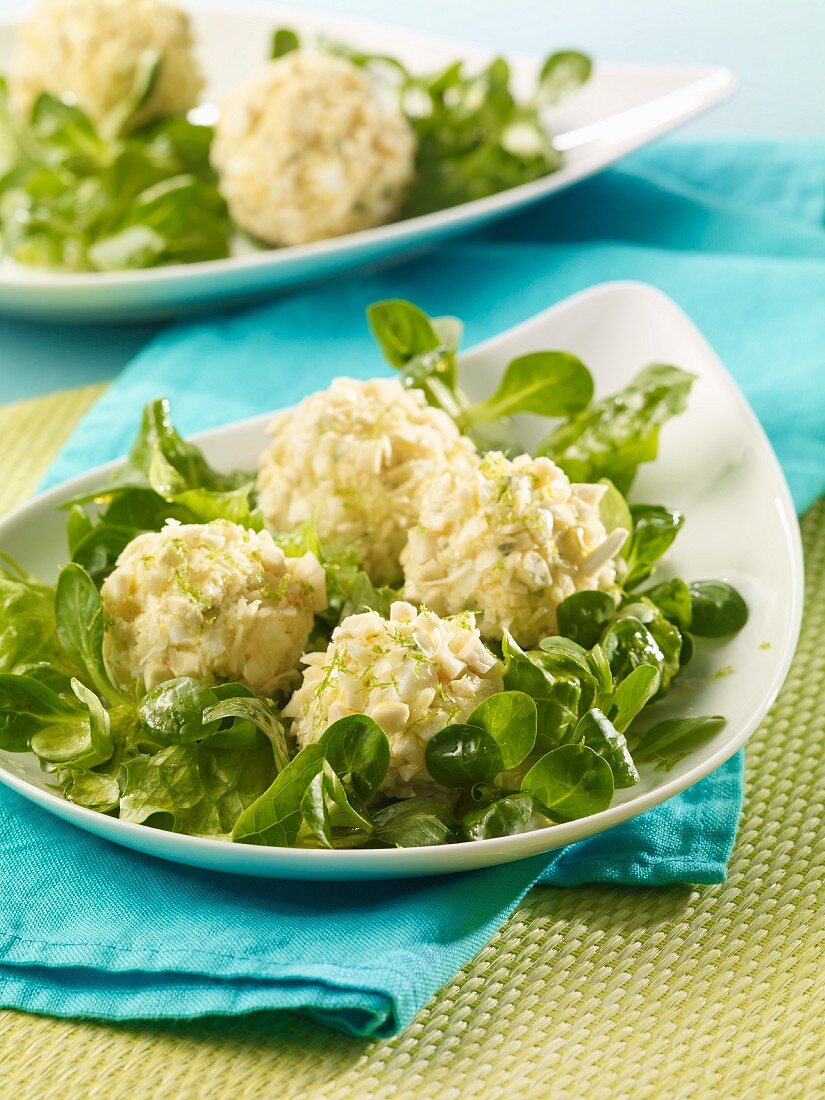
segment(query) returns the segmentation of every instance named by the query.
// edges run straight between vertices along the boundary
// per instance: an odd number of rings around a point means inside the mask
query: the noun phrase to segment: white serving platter
[[[579,355],[594,373],[597,394],[613,391],[649,362],[672,362],[698,375],[687,412],[664,427],[658,461],[641,469],[631,499],[672,505],[686,512],[686,521],[663,571],[691,579],[720,578],[737,585],[749,604],[750,616],[744,631],[725,644],[702,644],[675,689],[657,708],[662,719],[677,714],[724,714],[728,720],[723,730],[668,772],[645,768],[639,786],[618,792],[611,807],[598,815],[516,836],[433,848],[335,851],[267,848],[178,835],[121,821],[66,802],[49,789],[33,755],[0,752],[0,780],[51,813],[114,842],[167,859],[219,871],[277,878],[328,880],[392,878],[457,872],[522,859],[598,834],[679,793],[714,770],[738,750],[758,726],[785,679],[798,637],[802,608],[803,566],[799,529],[789,491],[771,446],[749,406],[707,342],[675,303],[655,289],[639,283],[611,283],[580,293],[463,355],[461,363],[462,382],[472,398],[491,392],[510,358],[540,349],[564,349]],[[0,548],[43,579],[53,579],[65,558],[65,517],[58,504],[97,485],[118,463],[111,463],[47,492],[0,522]],[[194,437],[218,469],[254,468],[264,443],[269,413]],[[529,447],[547,427],[522,416],[518,428],[521,441]]]
[[[113,321],[166,316],[267,295],[362,266],[391,260],[495,220],[588,177],[730,96],[736,84],[730,72],[719,66],[617,65],[597,61],[593,79],[560,106],[547,112],[547,122],[567,160],[562,169],[546,178],[461,206],[382,227],[308,245],[269,251],[244,250],[227,259],[129,272],[62,274],[43,272],[9,263],[0,266],[0,313],[72,322]],[[208,81],[204,101],[218,104],[228,90],[266,60],[273,28],[283,25],[400,57],[415,71],[428,72],[460,57],[477,66],[489,59],[489,52],[472,46],[332,14],[319,15],[276,4],[254,7],[244,4],[221,10],[200,4],[191,14],[202,67]],[[510,58],[516,91],[525,94],[533,87],[540,60],[517,56]],[[9,71],[17,33],[17,23],[0,23],[0,73]],[[571,44],[554,41],[552,19],[548,14],[547,41],[536,42],[537,53],[546,53]]]

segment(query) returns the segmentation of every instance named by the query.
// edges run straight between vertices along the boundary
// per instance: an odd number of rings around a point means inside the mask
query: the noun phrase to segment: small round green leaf
[[[578,592],[568,597],[557,607],[557,625],[560,634],[570,639],[586,649],[590,649],[597,644],[604,629],[615,609],[615,604],[612,596],[606,592],[594,590]]]
[[[273,34],[271,54],[272,59],[277,59],[300,48],[300,43],[297,34],[292,30],[288,28],[279,28]]]
[[[41,730],[31,738],[31,751],[41,759],[50,763],[65,763],[76,759],[89,752],[90,742],[88,724],[67,723],[63,725],[50,725]]]
[[[605,486],[606,490],[599,503],[599,514],[608,534],[619,528],[628,532],[628,537],[633,528],[633,521],[629,506],[626,499],[609,478],[601,478],[598,483]]]
[[[715,638],[726,637],[737,633],[745,626],[749,614],[747,605],[737,590],[725,582],[713,580],[692,582],[689,586],[691,600],[692,618],[690,630],[693,634],[702,637]]]
[[[533,811],[533,796],[524,790],[506,795],[486,805],[481,806],[466,813],[462,820],[462,831],[468,840],[481,840],[524,833],[529,827]]]
[[[138,715],[143,726],[152,733],[171,744],[199,741],[217,731],[220,725],[220,719],[203,723],[203,712],[214,707],[219,703],[215,693],[200,681],[187,677],[181,677],[162,683],[144,696],[138,707]]]
[[[374,814],[372,840],[381,845],[401,848],[439,845],[453,842],[458,839],[458,825],[451,809],[433,798],[417,797],[388,805]]]
[[[428,743],[425,752],[425,762],[428,773],[435,782],[447,788],[470,788],[479,783],[492,781],[498,773],[504,770],[504,762],[498,743],[489,733],[479,727],[466,724],[457,724],[446,727],[437,733]]]
[[[612,800],[614,789],[613,773],[606,760],[583,744],[567,744],[553,750],[540,759],[530,770],[522,781],[522,789],[530,792],[549,812],[551,816],[563,821],[573,820],[600,812],[608,808]]]
[[[387,773],[390,761],[390,747],[385,733],[372,718],[363,714],[355,714],[339,719],[326,729],[319,742],[332,769],[341,778],[350,775],[359,775],[368,789],[361,794],[368,794],[377,790]]]
[[[548,106],[559,102],[566,94],[580,86],[589,79],[592,69],[592,62],[587,56],[577,51],[566,50],[554,53],[546,59],[541,69],[537,96],[541,105]]]
[[[462,426],[477,427],[519,413],[531,413],[544,416],[565,416],[584,408],[593,397],[593,380],[587,368],[576,356],[561,351],[531,352],[510,362],[495,393],[485,400],[470,407],[461,417]]]
[[[613,772],[615,788],[626,788],[635,785],[640,779],[623,734],[599,709],[594,708],[583,716],[576,728],[575,734],[583,740],[585,745],[605,759]],[[639,666],[645,668],[650,666]]]
[[[691,629],[692,611],[692,605],[690,589],[686,582],[678,577],[663,581],[640,594],[654,603],[668,620],[677,626],[681,633]]]
[[[373,303],[367,307],[367,320],[385,358],[393,367],[402,368],[415,356],[436,349],[441,341],[429,316],[412,303],[401,299],[390,299]]]
[[[537,730],[537,710],[535,701],[527,694],[521,691],[504,691],[490,696],[479,705],[468,718],[468,724],[482,729],[492,737],[499,747],[505,769],[515,767],[527,757],[535,745]]]

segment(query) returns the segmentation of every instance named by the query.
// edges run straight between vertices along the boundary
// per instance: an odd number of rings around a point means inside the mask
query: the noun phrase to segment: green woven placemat
[[[290,1015],[266,1015],[158,1025],[109,1025],[0,1013],[0,1098],[11,1100],[120,1100],[276,1097],[280,1100],[412,1098],[570,1098],[574,1100],[636,1100],[714,1096],[722,1100],[806,1099],[825,1096],[825,837],[822,826],[825,756],[825,501],[803,520],[808,590],[803,636],[788,680],[772,713],[749,744],[746,806],[728,881],[715,887],[644,890],[621,888],[535,889],[491,943],[429,1004],[402,1035],[386,1041],[354,1040]],[[61,442],[100,389],[91,387],[0,408],[0,511],[30,494]]]

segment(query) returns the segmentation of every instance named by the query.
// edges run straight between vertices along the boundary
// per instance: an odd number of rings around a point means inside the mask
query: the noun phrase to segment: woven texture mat
[[[638,890],[619,888],[535,889],[489,945],[427,1006],[404,1033],[388,1041],[355,1040],[289,1015],[264,1015],[181,1023],[112,1025],[0,1013],[0,1096],[5,1100],[96,1100],[232,1098],[400,1098],[564,1098],[600,1100],[714,1096],[727,1100],[825,1096],[825,836],[822,825],[825,761],[825,501],[804,519],[808,593],[802,639],[788,681],[768,720],[749,743],[746,807],[727,883],[715,887]],[[99,387],[86,388],[0,408],[0,511],[24,500]]]

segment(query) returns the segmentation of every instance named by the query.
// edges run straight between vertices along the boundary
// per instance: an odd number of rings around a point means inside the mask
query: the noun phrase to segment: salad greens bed
[[[477,72],[467,73],[463,61],[454,61],[441,71],[427,75],[412,74],[399,59],[385,54],[363,53],[337,42],[321,42],[321,46],[389,82],[397,95],[399,105],[417,138],[416,175],[400,215],[405,219],[482,198],[553,173],[563,161],[542,119],[541,112],[590,79],[592,61],[577,51],[559,51],[545,59],[532,95],[527,101],[517,100],[510,88],[511,73],[506,61],[499,57]],[[272,57],[276,58],[301,47],[296,32],[282,27],[273,34]]]
[[[34,753],[56,789],[74,803],[130,821],[187,833],[266,845],[324,847],[429,845],[502,836],[599,812],[610,806],[615,790],[637,784],[639,763],[667,769],[720,729],[725,719],[716,715],[656,719],[656,703],[666,696],[699,645],[731,636],[744,626],[749,611],[737,591],[721,580],[653,579],[653,572],[684,524],[682,513],[659,504],[627,503],[624,495],[640,463],[655,458],[661,424],[685,407],[693,376],[670,365],[649,365],[622,391],[594,402],[592,378],[576,356],[554,351],[525,355],[510,362],[495,393],[472,405],[460,390],[456,356],[462,328],[455,318],[431,318],[409,302],[393,300],[370,306],[368,319],[384,355],[408,387],[416,387],[480,440],[490,427],[506,437],[508,416],[522,411],[561,419],[540,447],[575,478],[608,482],[601,512],[607,529],[628,529],[620,600],[602,591],[580,591],[558,607],[559,634],[524,652],[509,634],[500,644],[505,690],[484,700],[467,718],[436,733],[426,747],[426,770],[451,796],[389,800],[379,790],[391,760],[388,739],[371,717],[357,713],[332,723],[318,742],[297,751],[278,701],[257,697],[244,685],[177,678],[146,692],[137,684],[127,691],[113,682],[103,656],[104,618],[99,589],[125,545],[141,531],[158,530],[169,516],[191,523],[223,517],[259,530],[252,474],[219,474],[175,429],[163,399],[149,404],[127,463],[110,482],[66,505],[69,558],[54,587],[40,583],[9,560],[0,569],[0,749]],[[288,555],[313,549],[327,570],[329,609],[317,618],[311,645],[323,648],[341,617],[368,608],[387,614],[393,590],[375,587],[347,549],[321,540],[309,524],[276,537]]]
[[[20,118],[11,108],[6,81],[0,79],[0,240],[3,254],[19,263],[65,271],[110,271],[218,259],[229,255],[231,223],[208,158],[213,130],[180,117],[170,117],[133,131],[130,122],[152,92],[160,70],[161,56],[147,50],[130,96],[97,127],[80,108],[47,92],[38,96],[29,119]]]

